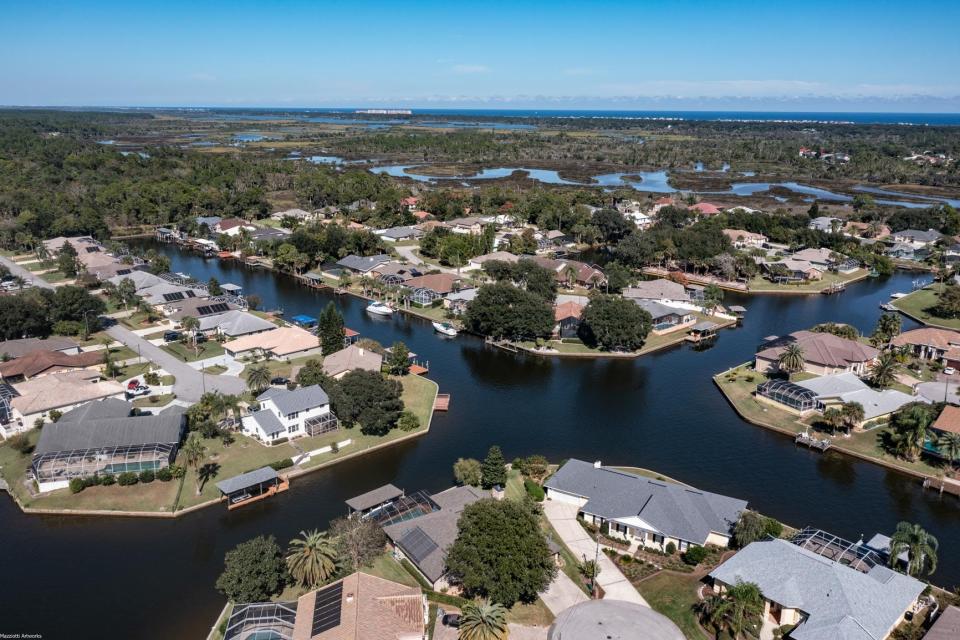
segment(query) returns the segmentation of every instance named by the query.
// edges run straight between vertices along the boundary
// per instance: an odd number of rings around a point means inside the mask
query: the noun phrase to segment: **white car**
[[[948,367],[943,370],[944,374],[950,376],[948,375],[953,375],[957,373],[956,369],[952,367]]]
[[[130,396],[141,396],[146,395],[150,393],[150,388],[145,385],[139,385],[132,389],[127,389],[127,394]]]

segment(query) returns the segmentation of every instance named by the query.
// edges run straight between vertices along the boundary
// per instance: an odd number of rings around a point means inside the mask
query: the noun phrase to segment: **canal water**
[[[845,321],[868,333],[891,292],[910,290],[910,274],[852,284],[841,296],[729,296],[727,302],[748,307],[744,327],[723,331],[713,347],[702,352],[683,346],[632,360],[562,360],[501,352],[472,337],[442,338],[433,332],[428,322],[408,317],[382,318],[366,315],[362,301],[346,296],[336,298],[348,326],[387,345],[400,339],[430,364],[430,375],[452,399],[450,412],[436,415],[429,435],[295,480],[290,492],[231,513],[217,506],[173,520],[24,516],[8,498],[0,499],[0,537],[5,579],[0,616],[0,632],[40,632],[47,638],[102,636],[163,639],[204,637],[225,602],[213,587],[225,552],[237,543],[259,534],[272,534],[283,544],[303,529],[324,528],[330,519],[345,513],[344,500],[390,481],[407,490],[438,490],[452,484],[451,464],[460,456],[482,457],[491,444],[501,445],[507,458],[541,452],[556,462],[569,457],[650,468],[704,489],[747,499],[752,507],[793,525],[821,527],[851,539],[891,531],[901,519],[920,523],[941,540],[940,567],[934,581],[949,587],[960,584],[960,500],[924,492],[917,480],[836,454],[821,454],[795,447],[791,440],[740,420],[711,381],[714,374],[750,359],[762,337],[785,333],[827,321]],[[171,257],[174,270],[236,283],[264,299],[264,308],[316,315],[332,297],[300,286],[290,278],[181,252],[170,246],[153,245]]]

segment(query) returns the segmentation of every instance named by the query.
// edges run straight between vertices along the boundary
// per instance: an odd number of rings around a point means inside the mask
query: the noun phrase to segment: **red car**
[[[140,382],[138,379],[133,379],[128,382],[127,391],[131,391],[135,389],[142,384]]]

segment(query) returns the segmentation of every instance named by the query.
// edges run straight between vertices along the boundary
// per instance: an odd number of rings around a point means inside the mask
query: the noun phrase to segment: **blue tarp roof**
[[[290,318],[294,323],[301,324],[314,324],[318,322],[316,318],[306,315],[297,315]]]

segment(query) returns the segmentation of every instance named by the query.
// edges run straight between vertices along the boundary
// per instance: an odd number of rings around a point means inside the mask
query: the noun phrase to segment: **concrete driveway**
[[[562,571],[558,571],[557,575],[548,587],[546,591],[540,593],[540,597],[553,614],[557,615],[564,610],[581,602],[585,602],[590,598]]]
[[[649,606],[639,593],[614,564],[602,551],[597,556],[597,545],[575,518],[579,509],[574,505],[548,500],[543,503],[545,514],[566,545],[578,560],[597,558],[600,569],[597,581],[604,591],[606,599],[621,600]]]
[[[113,325],[105,331],[114,339],[139,352],[146,359],[157,364],[177,379],[172,389],[179,400],[197,403],[204,391],[218,391],[223,394],[242,394],[246,389],[246,385],[242,378],[204,374],[143,338],[121,325]]]
[[[11,274],[19,277],[39,288],[54,289],[53,285],[33,273],[27,269],[19,265],[9,258],[0,256],[0,263],[7,267]]]

